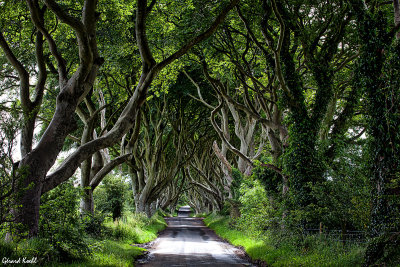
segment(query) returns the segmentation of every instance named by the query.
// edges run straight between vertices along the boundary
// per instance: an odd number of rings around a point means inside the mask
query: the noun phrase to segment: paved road
[[[213,266],[217,267],[236,266],[252,266],[251,264],[237,256],[235,253],[240,251],[229,244],[223,242],[214,232],[205,226],[201,219],[197,218],[189,218],[190,207],[181,207],[178,213],[178,217],[170,218],[165,218],[169,225],[161,234],[152,247],[148,258],[148,262],[144,263],[140,263],[136,266],[150,266],[154,267],[163,266]]]

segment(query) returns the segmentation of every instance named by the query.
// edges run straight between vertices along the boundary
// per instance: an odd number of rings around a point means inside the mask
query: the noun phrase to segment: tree
[[[45,1],[46,6],[41,6],[37,0],[27,1],[32,24],[37,28],[35,49],[36,55],[36,63],[39,70],[36,83],[34,99],[30,100],[29,72],[22,63],[18,60],[2,34],[0,34],[0,44],[9,62],[18,74],[20,82],[20,96],[23,113],[24,126],[21,130],[21,154],[22,158],[19,164],[19,169],[26,169],[26,174],[19,173],[16,189],[20,195],[15,201],[17,208],[13,209],[13,214],[17,223],[21,223],[29,232],[29,236],[36,236],[38,229],[40,198],[42,193],[49,190],[43,189],[43,181],[47,172],[54,163],[63,145],[65,137],[77,126],[73,117],[77,105],[85,96],[91,88],[100,66],[103,60],[98,56],[95,26],[97,18],[95,13],[96,1],[86,1],[82,9],[82,14],[80,20],[68,14],[55,1]],[[34,150],[32,150],[33,133],[36,117],[40,107],[46,82],[47,74],[44,52],[44,41],[44,37],[57,64],[60,92],[57,99],[57,106],[53,118],[44,134]],[[72,76],[68,78],[66,61],[60,53],[54,40],[45,25],[45,13],[48,7],[55,15],[75,32],[79,46],[79,56],[80,62],[78,67]]]
[[[13,211],[16,221],[24,225],[30,236],[37,236],[40,200],[40,195],[54,188],[71,176],[83,161],[99,150],[108,147],[121,139],[135,123],[139,109],[146,99],[148,89],[154,79],[160,71],[183,55],[195,45],[212,35],[231,9],[237,4],[238,0],[234,0],[222,9],[210,26],[184,44],[169,56],[157,62],[153,56],[147,39],[146,28],[146,19],[154,7],[156,1],[152,1],[149,6],[146,0],[138,0],[136,9],[135,28],[136,40],[142,63],[142,70],[134,92],[113,128],[103,135],[81,146],[53,173],[48,175],[48,171],[54,163],[64,143],[65,138],[76,126],[74,115],[76,108],[91,89],[100,67],[105,60],[98,53],[96,33],[96,26],[100,14],[96,13],[97,0],[85,0],[82,6],[77,5],[81,11],[80,15],[69,14],[67,6],[62,6],[53,0],[43,1],[45,5],[40,5],[37,0],[27,0],[27,4],[31,17],[31,21],[37,29],[37,63],[40,71],[37,82],[36,96],[33,102],[29,98],[29,74],[15,55],[2,34],[0,38],[0,44],[8,60],[19,75],[21,92],[21,100],[25,115],[40,107],[40,102],[46,80],[46,66],[43,51],[44,37],[57,67],[60,91],[57,97],[57,103],[55,112],[49,125],[35,148],[31,149],[34,122],[23,132],[23,156],[19,164],[20,168],[26,168],[29,173],[20,179],[15,189],[24,193],[16,200],[17,208]],[[58,50],[59,46],[48,29],[49,23],[44,15],[46,11],[62,22],[77,39],[79,63],[73,74],[69,75],[67,65],[68,60],[63,57]],[[34,121],[28,118],[27,122]]]
[[[372,240],[368,245],[365,257],[365,264],[370,265],[384,263],[390,260],[391,253],[396,249],[391,248],[391,244],[398,242],[399,236],[390,232],[399,232],[399,210],[400,206],[398,201],[399,193],[398,176],[400,168],[400,138],[399,134],[400,124],[399,110],[400,104],[399,93],[399,60],[400,52],[398,28],[400,24],[400,14],[398,1],[393,1],[394,15],[394,25],[390,25],[384,12],[389,12],[384,7],[378,8],[371,3],[368,7],[362,1],[349,1],[355,14],[359,34],[360,50],[360,57],[356,74],[356,83],[363,91],[367,100],[367,113],[368,127],[367,132],[370,136],[369,151],[370,157],[369,161],[372,202],[370,233]]]
[[[294,1],[289,3],[279,3],[275,1],[256,1],[252,3],[241,3],[236,9],[239,19],[230,21],[216,36],[213,43],[205,47],[203,52],[199,52],[205,75],[212,85],[219,100],[218,109],[213,111],[215,118],[217,113],[229,108],[235,119],[235,129],[241,142],[241,148],[247,147],[242,126],[253,120],[262,125],[263,133],[267,136],[268,146],[261,147],[272,160],[261,165],[278,173],[282,179],[283,195],[290,189],[293,202],[286,208],[304,208],[314,202],[309,186],[325,180],[326,164],[331,164],[345,143],[360,136],[363,130],[348,138],[346,136],[359,102],[360,90],[355,86],[350,86],[352,61],[357,57],[351,23],[352,15],[348,7],[342,3],[323,3]],[[226,134],[228,127],[224,126],[222,114],[220,127],[214,119],[214,125],[224,144],[232,143]],[[226,147],[252,166],[251,151],[246,155],[232,145]],[[263,134],[258,133],[253,136],[262,144]],[[258,14],[259,20],[254,20],[254,14]],[[204,102],[199,93],[197,100]],[[238,119],[245,115],[247,119]]]

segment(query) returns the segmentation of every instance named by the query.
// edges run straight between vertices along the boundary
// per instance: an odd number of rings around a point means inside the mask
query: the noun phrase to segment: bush
[[[103,181],[101,185],[95,190],[94,195],[95,202],[97,210],[105,214],[110,214],[114,221],[118,219],[122,216],[124,204],[126,199],[127,193],[129,190],[128,184],[124,182],[122,177],[108,175]]]
[[[93,215],[89,213],[86,213],[81,219],[82,224],[85,231],[85,232],[93,237],[101,237],[103,236],[106,229],[104,226],[105,216],[104,214],[98,213],[93,214]]]
[[[81,222],[80,215],[78,210],[79,200],[79,189],[75,188],[71,182],[66,182],[47,193],[42,196],[40,210],[39,237],[45,240],[56,250],[60,260],[68,260],[83,257],[90,254],[90,250],[88,244],[84,241],[85,233],[84,225]]]
[[[59,261],[63,255],[62,251],[49,244],[48,239],[40,238],[33,238],[19,243],[14,258],[21,258],[23,257],[29,259],[33,258],[37,258],[39,264],[42,263],[52,261]]]
[[[59,261],[60,253],[51,245],[49,243],[47,239],[39,238],[33,238],[26,240],[22,240],[17,243],[13,242],[0,241],[0,257],[2,258],[6,257],[8,259],[13,260],[17,260],[21,258],[24,258],[28,260],[35,258],[35,263],[40,264],[51,261]]]
[[[277,227],[278,221],[277,212],[273,209],[267,196],[266,192],[264,188],[258,180],[248,180],[241,185],[240,192],[241,196],[239,198],[241,205],[240,209],[241,215],[238,221],[238,227],[243,230],[255,236],[259,236],[266,230],[272,227]]]

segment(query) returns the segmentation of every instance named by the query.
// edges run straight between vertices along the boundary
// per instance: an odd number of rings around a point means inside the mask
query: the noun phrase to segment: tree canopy
[[[260,223],[252,218],[254,209],[275,222],[262,227],[295,232],[325,226],[334,229],[366,231],[370,238],[365,254],[366,265],[380,264],[390,257],[392,243],[399,242],[400,212],[399,184],[400,162],[399,42],[400,10],[399,2],[351,0],[342,1],[210,0],[149,1],[61,0],[0,1],[0,164],[0,221],[1,229],[14,239],[39,236],[41,229],[41,199],[73,179],[81,187],[80,213],[92,216],[96,209],[95,188],[113,187],[106,197],[114,201],[128,189],[110,178],[102,182],[105,177],[116,174],[130,182],[133,210],[146,213],[150,218],[158,209],[174,211],[179,203],[186,202],[198,213],[211,211],[230,212],[231,216],[241,218],[241,223],[255,225]],[[114,220],[122,215],[122,201],[115,208],[110,200],[103,210],[112,210]]]

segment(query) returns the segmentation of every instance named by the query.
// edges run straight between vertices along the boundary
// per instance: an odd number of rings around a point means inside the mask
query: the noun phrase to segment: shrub
[[[51,261],[59,261],[63,255],[62,251],[49,244],[48,239],[42,238],[33,238],[20,242],[17,247],[14,258],[25,258],[29,259],[33,258],[37,258],[38,264]]]
[[[248,180],[241,185],[240,192],[241,196],[239,198],[241,205],[240,209],[241,215],[238,221],[238,227],[243,230],[247,231],[253,235],[258,236],[264,231],[272,227],[276,226],[278,221],[276,212],[272,207],[268,198],[266,192],[264,188],[258,180]]]
[[[98,213],[92,214],[88,213],[83,216],[82,215],[81,221],[85,232],[93,237],[102,237],[106,229],[104,226],[105,215],[100,213]]]
[[[108,175],[103,181],[102,183],[94,193],[94,196],[96,205],[96,209],[105,214],[110,214],[114,221],[118,219],[122,216],[123,209],[128,190],[128,184],[124,182],[122,178],[116,176]]]
[[[80,216],[78,211],[79,195],[79,189],[75,188],[71,182],[66,182],[47,193],[43,195],[41,199],[39,231],[39,237],[46,240],[56,250],[59,255],[59,259],[66,260],[83,257],[91,253],[88,244],[84,241],[85,232],[84,226],[81,222]]]

